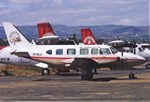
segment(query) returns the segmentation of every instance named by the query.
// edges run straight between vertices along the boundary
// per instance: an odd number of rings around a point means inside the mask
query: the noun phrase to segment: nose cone
[[[117,56],[121,58],[124,58],[122,59],[126,61],[123,61],[130,66],[134,66],[144,64],[146,61],[146,59],[138,55],[137,55],[130,53],[123,52],[123,57],[121,52],[119,52],[118,54],[117,52]]]
[[[148,56],[146,56],[150,58],[150,50],[149,49],[145,49],[145,51],[146,51]]]

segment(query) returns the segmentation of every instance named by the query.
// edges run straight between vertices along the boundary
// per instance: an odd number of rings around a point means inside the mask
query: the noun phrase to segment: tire
[[[92,68],[92,74],[97,74],[97,69],[96,68]]]
[[[146,64],[146,69],[150,69],[150,64],[148,64],[150,63]]]
[[[41,72],[43,77],[44,76],[46,75],[46,76],[50,75],[50,70],[48,68],[44,68]]]
[[[132,73],[129,74],[129,79],[135,79],[135,75]]]
[[[92,80],[93,79],[92,68],[87,67],[83,67],[82,69],[81,67],[81,80]]]

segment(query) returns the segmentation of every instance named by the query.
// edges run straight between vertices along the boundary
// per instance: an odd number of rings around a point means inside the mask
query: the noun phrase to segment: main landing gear
[[[88,67],[82,67],[81,70],[81,80],[92,80],[93,78],[92,68]]]
[[[92,71],[93,67],[92,69],[88,59],[86,59],[82,62],[81,73],[81,80],[92,80],[93,78],[93,73]]]
[[[41,72],[43,77],[44,76],[46,75],[46,76],[50,75],[50,70],[48,68],[44,68],[44,70],[43,68]]]
[[[150,69],[150,63],[147,63],[146,65],[146,69]]]

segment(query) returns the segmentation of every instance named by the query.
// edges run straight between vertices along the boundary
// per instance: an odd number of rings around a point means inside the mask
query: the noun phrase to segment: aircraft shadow
[[[108,82],[112,80],[116,80],[118,78],[112,77],[107,77],[103,78],[95,78],[90,81],[99,81]]]
[[[56,75],[63,76],[80,76],[80,74],[78,73],[60,73]]]

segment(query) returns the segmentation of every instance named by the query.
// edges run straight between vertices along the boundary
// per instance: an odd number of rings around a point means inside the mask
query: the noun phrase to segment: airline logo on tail
[[[81,29],[82,38],[82,42],[86,45],[95,45],[96,43],[96,41],[90,29],[91,28],[84,28],[86,29]]]
[[[39,33],[39,38],[47,36],[55,36],[55,34],[50,24],[48,23],[39,23],[37,24]]]
[[[14,31],[10,33],[9,37],[9,41],[10,43],[15,45],[17,43],[21,41],[21,39],[19,35],[16,31]]]

